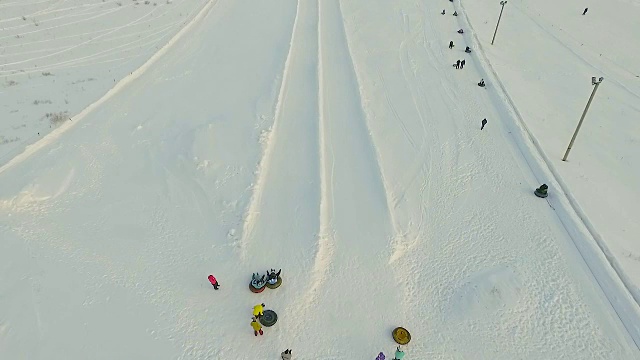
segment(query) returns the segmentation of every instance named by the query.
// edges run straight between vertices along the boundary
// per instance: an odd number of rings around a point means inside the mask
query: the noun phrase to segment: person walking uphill
[[[263,313],[265,305],[266,304],[262,303],[255,306],[254,305],[253,312],[253,316],[257,318],[259,318],[264,315]]]
[[[254,316],[252,319],[251,325],[254,331],[254,336],[257,336],[258,334],[263,335],[262,326],[257,320]]]
[[[209,275],[208,278],[209,282],[211,283],[214,288],[214,290],[218,290],[219,284],[217,280],[213,275]]]

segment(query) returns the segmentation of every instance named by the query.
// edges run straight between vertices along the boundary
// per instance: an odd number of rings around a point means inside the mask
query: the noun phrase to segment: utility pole
[[[562,157],[562,161],[566,161],[567,158],[576,138],[588,110],[592,101],[597,90],[599,85],[605,78],[601,77],[596,81],[596,77],[592,77],[592,85],[594,85],[594,88],[584,110],[578,124],[563,158]]]
[[[508,3],[507,2],[506,0],[504,1],[500,1],[500,3],[502,6],[499,17],[494,33],[493,38],[491,43],[493,46],[494,42],[498,28],[502,14],[504,9],[504,5]]]

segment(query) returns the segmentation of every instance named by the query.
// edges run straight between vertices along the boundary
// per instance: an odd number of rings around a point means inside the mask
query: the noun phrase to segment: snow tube
[[[266,310],[263,312],[263,316],[260,317],[259,320],[262,325],[266,327],[270,327],[274,325],[277,321],[278,318],[276,313],[272,310]]]
[[[401,345],[405,345],[409,343],[411,339],[411,335],[410,334],[405,328],[402,327],[398,327],[393,330],[392,335],[393,339],[399,344]]]
[[[548,193],[547,192],[543,192],[539,190],[541,189],[536,189],[534,192],[534,194],[538,197],[542,198],[546,198],[548,195]]]
[[[275,289],[279,287],[282,283],[282,279],[279,275],[277,278],[277,282],[274,284],[273,285],[268,282],[266,283],[266,287],[270,288],[271,289]]]
[[[260,293],[264,291],[265,289],[265,287],[263,286],[260,288],[256,288],[251,282],[249,285],[249,289],[254,293]]]

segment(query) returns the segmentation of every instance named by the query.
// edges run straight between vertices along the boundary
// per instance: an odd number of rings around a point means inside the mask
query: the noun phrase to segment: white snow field
[[[458,2],[455,7],[469,18],[459,18],[461,27],[473,26],[470,36],[464,39],[473,42],[473,47],[481,47],[495,72],[492,76],[493,85],[504,88],[508,99],[504,101],[516,105],[518,123],[526,127],[545,163],[555,175],[557,184],[551,186],[553,192],[564,192],[591,234],[596,240],[636,301],[640,303],[640,222],[636,221],[640,208],[640,79],[640,20],[640,0],[583,1],[571,0],[560,3],[550,0],[528,1],[517,0],[509,1],[504,10],[494,46],[489,45],[500,10],[499,2],[487,0]],[[561,161],[592,90],[591,76],[604,77],[592,103],[567,162]],[[587,5],[589,9],[585,16],[581,15]]]
[[[580,170],[561,170],[559,166],[587,161],[586,142],[604,131],[583,129],[567,163],[556,163],[546,151],[556,145],[537,140],[546,129],[537,114],[529,128],[529,113],[569,104],[579,111],[584,99],[577,92],[548,106],[528,104],[521,79],[512,68],[502,77],[505,62],[543,63],[551,56],[527,57],[517,47],[506,18],[492,50],[483,19],[489,12],[476,3],[354,0],[176,1],[155,6],[180,23],[126,55],[114,55],[112,63],[90,65],[78,79],[106,79],[92,94],[80,95],[67,120],[28,142],[22,134],[0,167],[0,359],[277,359],[285,348],[293,349],[293,359],[374,359],[381,350],[392,358],[392,328],[402,326],[411,331],[412,340],[405,348],[408,359],[640,359],[640,316],[628,284],[634,278],[615,262],[619,253],[604,254],[611,242],[588,206],[579,207],[590,193],[578,175],[614,177],[609,163],[580,166]],[[72,93],[75,69],[55,84],[38,69],[37,78],[2,88],[2,104],[33,116],[20,120],[30,129],[37,129],[31,95],[22,105],[15,102],[38,90],[40,99]],[[282,268],[283,286],[254,295],[247,287],[252,273]],[[250,326],[252,306],[261,302],[278,313],[278,323],[255,338]],[[79,7],[80,1],[32,1],[34,13],[66,3]],[[533,190],[543,182],[551,184],[551,195],[545,200],[533,196]],[[570,137],[574,111],[566,111],[563,131]],[[206,280],[213,273],[222,285],[216,292]],[[72,33],[101,29],[99,25],[79,25]],[[629,184],[625,202],[632,208],[635,188]],[[464,58],[468,63],[462,71],[451,68],[451,63]],[[0,11],[18,6],[15,1],[0,1]],[[86,55],[68,54],[69,61],[100,52],[87,49]],[[607,112],[594,106],[587,121]],[[628,122],[639,112],[627,102]],[[105,78],[113,67],[121,67],[118,77]],[[487,90],[474,85],[483,76],[488,83]],[[449,15],[456,7],[462,16],[439,15],[443,7]],[[486,116],[490,123],[481,132],[480,120]],[[463,37],[454,31],[474,25]],[[463,54],[465,44],[475,48],[471,55]],[[604,100],[607,81],[596,96]],[[614,14],[607,15],[612,27],[618,24]],[[635,179],[632,168],[621,181]],[[160,19],[156,31],[172,22]],[[122,25],[134,20],[113,17]]]
[[[60,124],[98,99],[124,77],[137,69],[188,23],[209,0],[161,0],[147,1],[141,0],[0,0],[0,165],[5,163]]]

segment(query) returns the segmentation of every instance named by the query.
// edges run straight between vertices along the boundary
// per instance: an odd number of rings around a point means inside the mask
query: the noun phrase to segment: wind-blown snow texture
[[[580,176],[607,179],[620,172],[622,208],[635,210],[637,171],[605,157],[617,148],[600,138],[599,146],[608,151],[593,159],[586,142],[607,131],[583,131],[567,163],[556,161],[555,152],[567,137],[589,90],[590,68],[575,69],[571,63],[591,60],[553,24],[564,19],[519,1],[509,2],[495,46],[489,46],[495,3],[389,1],[287,0],[260,2],[246,0],[123,2],[79,1],[0,2],[3,86],[1,134],[5,139],[0,170],[0,358],[61,359],[276,359],[285,348],[291,348],[295,359],[367,359],[395,348],[390,331],[401,324],[413,333],[406,359],[638,359],[640,334],[633,265],[621,260],[626,239],[618,240],[619,223],[637,237],[637,225],[619,215],[609,227],[603,210],[605,194],[591,195]],[[628,74],[634,64],[610,59],[595,66],[607,76],[596,101],[609,97],[610,110],[626,104],[623,124],[630,127],[637,84]],[[247,288],[251,273],[282,267],[284,282],[280,288],[253,295]],[[256,339],[249,325],[252,306],[261,301],[279,314],[278,323]],[[588,16],[637,34],[637,24],[592,6]],[[532,53],[555,52],[550,46],[560,46],[572,55],[531,57],[516,44],[539,30]],[[586,78],[585,84],[552,91],[552,71]],[[545,126],[543,111],[563,115],[563,128]],[[549,200],[536,198],[531,191],[543,181],[552,185]],[[572,15],[582,11],[577,2],[555,6]],[[54,122],[43,114],[62,112],[71,119]],[[588,121],[608,113],[594,103]],[[206,279],[212,272],[222,284],[215,292]],[[466,58],[464,70],[453,70],[451,63]],[[474,85],[483,76],[489,85],[485,90]],[[37,33],[48,21],[59,26]],[[486,116],[490,123],[480,132],[480,120]],[[465,44],[474,47],[471,55],[463,54]],[[569,25],[581,30],[580,17]],[[624,49],[607,43],[612,53]]]

